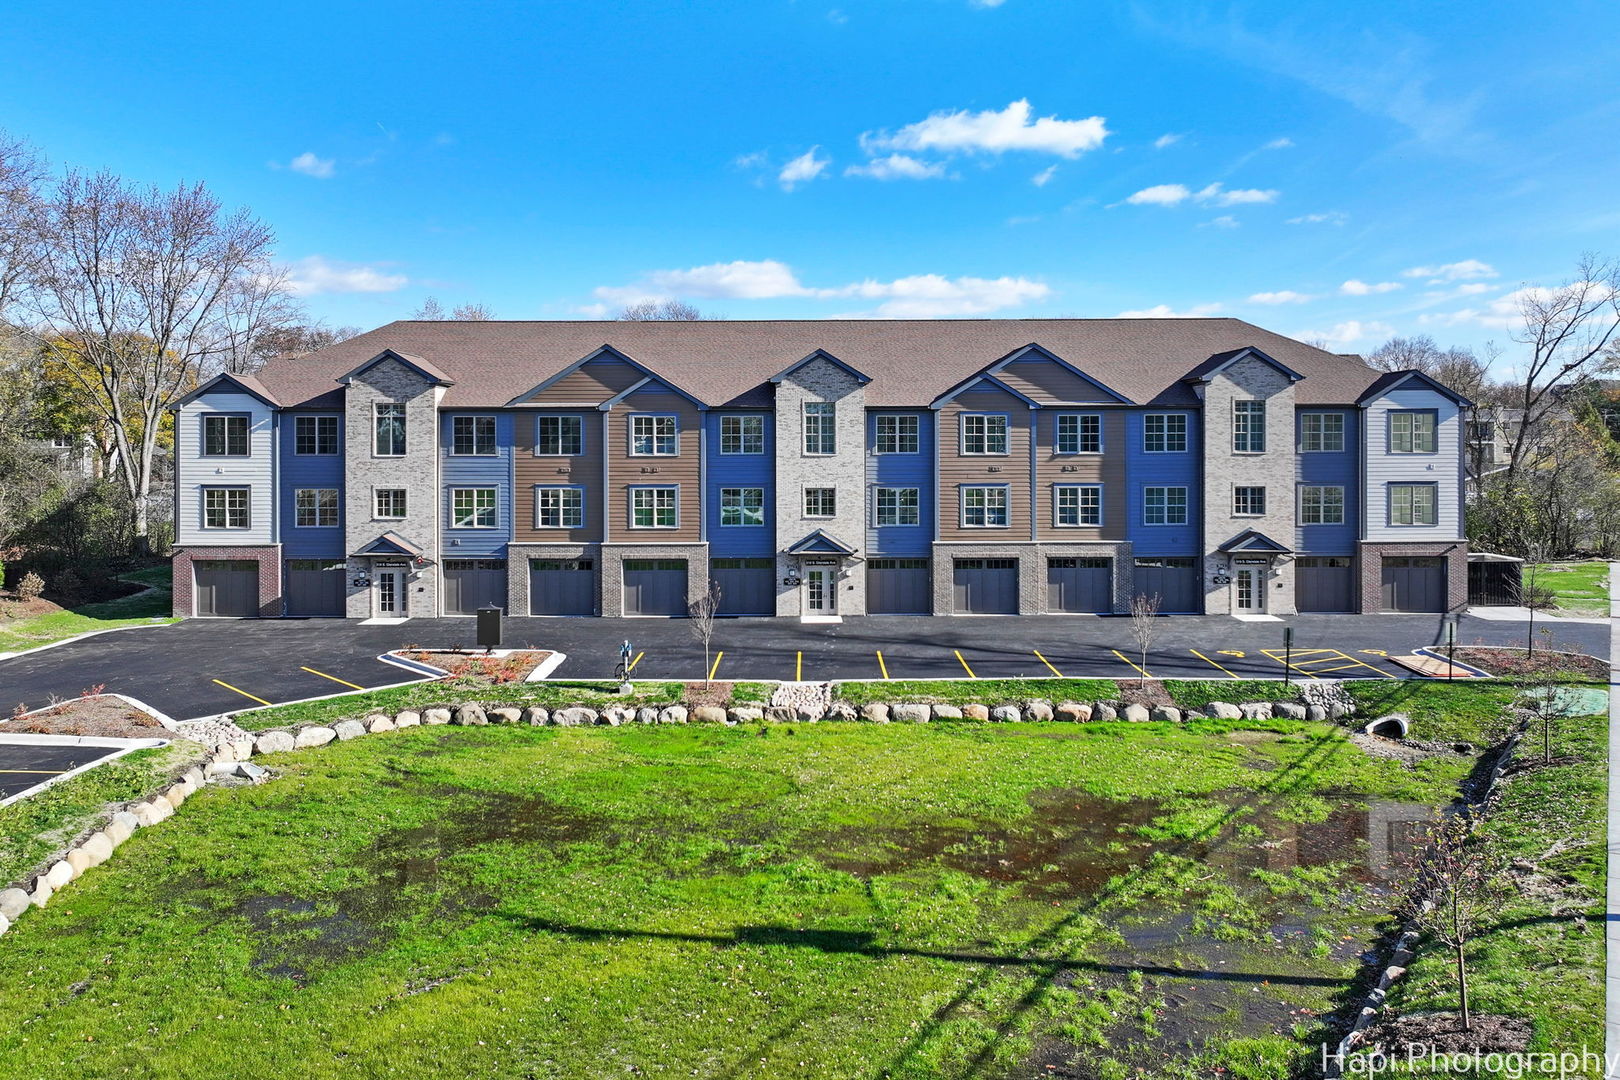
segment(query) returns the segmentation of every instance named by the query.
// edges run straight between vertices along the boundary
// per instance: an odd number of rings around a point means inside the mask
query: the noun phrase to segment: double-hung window
[[[487,456],[496,454],[496,418],[492,416],[454,416],[452,422],[451,453],[458,456]]]
[[[970,414],[962,415],[962,454],[967,455],[1008,455],[1008,416],[1001,414]]]
[[[1007,527],[1009,523],[1008,510],[1008,490],[1006,486],[964,486],[961,490],[961,511],[963,528],[992,528]]]
[[[535,490],[535,527],[539,529],[560,528],[573,529],[582,528],[584,524],[583,492],[579,487],[563,486],[537,486]]]
[[[830,455],[836,452],[835,423],[835,404],[830,402],[806,402],[803,407],[803,452],[807,455]]]
[[[632,526],[636,528],[677,528],[679,523],[678,500],[678,489],[673,486],[639,487],[631,489]]]
[[[1102,485],[1087,484],[1083,485],[1055,485],[1054,490],[1054,525],[1061,527],[1101,526],[1102,522]]]
[[[209,529],[248,529],[250,525],[250,489],[246,487],[204,487],[203,492],[203,527]]]
[[[1307,412],[1300,415],[1301,426],[1300,447],[1301,452],[1339,452],[1345,449],[1345,418],[1343,413],[1333,412]]]
[[[760,487],[726,487],[720,491],[721,526],[764,526],[764,489]]]
[[[339,420],[337,416],[324,415],[320,416],[295,416],[294,451],[296,455],[336,455],[339,451]]]
[[[380,402],[374,404],[374,457],[401,456],[406,453],[406,407],[404,403]]]
[[[540,456],[576,456],[582,453],[583,435],[583,422],[581,417],[565,415],[543,415],[536,418],[536,434],[535,455]]]
[[[249,455],[249,417],[245,415],[229,414],[205,414],[202,418],[202,454],[207,457],[245,457]]]
[[[1144,488],[1144,524],[1149,525],[1180,525],[1188,523],[1188,489],[1184,486],[1149,486]]]
[[[1432,526],[1437,524],[1437,485],[1430,483],[1413,484],[1390,484],[1389,489],[1389,524],[1393,526]]]
[[[339,523],[338,489],[333,488],[295,489],[295,527],[336,527]]]
[[[637,456],[674,456],[678,454],[677,417],[670,415],[636,415],[631,417],[631,454]]]
[[[1302,485],[1300,489],[1300,524],[1305,525],[1335,525],[1344,523],[1344,488],[1340,486]]]
[[[1266,448],[1266,406],[1263,400],[1238,400],[1233,402],[1233,451],[1239,453],[1263,453]]]
[[[1262,486],[1236,486],[1233,490],[1233,507],[1232,511],[1235,516],[1263,516],[1266,511],[1266,489]]]
[[[407,491],[402,488],[377,488],[374,492],[374,516],[379,519],[404,519],[407,515]]]
[[[720,420],[720,453],[724,455],[755,455],[764,453],[764,417],[756,414],[723,415]]]
[[[806,487],[804,491],[804,516],[808,518],[830,518],[836,516],[836,489],[832,487]]]
[[[1056,418],[1056,453],[1061,454],[1089,454],[1100,453],[1102,449],[1102,418],[1100,414],[1085,413],[1081,414],[1059,414]]]
[[[1186,452],[1188,446],[1188,419],[1185,413],[1156,413],[1144,415],[1144,451],[1150,453]]]
[[[1431,410],[1393,410],[1388,413],[1389,421],[1389,452],[1393,454],[1432,454],[1437,452],[1437,413]]]
[[[452,488],[452,528],[494,528],[497,524],[496,488],[491,487]]]
[[[910,454],[920,452],[920,425],[918,416],[899,414],[880,414],[875,417],[875,452],[879,454]]]
[[[874,497],[874,522],[876,526],[912,526],[920,524],[920,489],[913,487],[876,487]]]

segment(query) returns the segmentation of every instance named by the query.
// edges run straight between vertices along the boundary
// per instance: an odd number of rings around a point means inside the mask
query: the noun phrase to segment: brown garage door
[[[198,560],[193,563],[195,608],[197,616],[214,617],[254,617],[258,615],[258,560]]]
[[[1436,557],[1400,556],[1384,556],[1382,563],[1382,606],[1385,611],[1408,612],[1442,612],[1446,610],[1447,583],[1444,559]]]

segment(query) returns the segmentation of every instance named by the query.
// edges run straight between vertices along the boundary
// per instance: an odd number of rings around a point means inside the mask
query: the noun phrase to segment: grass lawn
[[[1560,609],[1567,614],[1607,616],[1609,611],[1609,563],[1604,561],[1537,563],[1535,585],[1554,591]],[[1531,566],[1525,566],[1522,579],[1527,587],[1531,578]]]
[[[1208,721],[1194,724],[970,725],[414,729],[264,760],[281,775],[267,786],[199,791],[172,822],[138,834],[49,908],[21,920],[0,944],[0,1057],[20,1077],[668,1076],[934,1077],[1066,1074],[1112,1079],[1206,1075],[1284,1080],[1317,1052],[1318,1015],[1337,1006],[1382,913],[1377,856],[1364,837],[1450,799],[1467,759],[1434,758],[1413,769],[1359,752],[1337,728],[1287,721],[1242,725]]]
[[[0,622],[0,652],[19,652],[92,631],[128,626],[170,623],[178,621],[171,616],[171,566],[166,563],[117,576],[121,579],[148,586],[150,591],[26,619]]]

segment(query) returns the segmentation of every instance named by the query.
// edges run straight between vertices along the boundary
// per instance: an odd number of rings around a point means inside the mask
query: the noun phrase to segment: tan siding
[[[600,540],[602,517],[601,414],[594,410],[542,410],[521,412],[515,419],[514,434],[515,507],[514,543],[581,543]],[[574,485],[584,489],[584,527],[580,529],[535,529],[535,485]],[[536,419],[539,415],[570,415],[582,417],[583,454],[570,457],[534,455]]]
[[[637,382],[645,376],[629,365],[617,360],[603,360],[588,363],[538,394],[525,400],[538,405],[600,404]]]
[[[1060,402],[1094,402],[1110,400],[1104,392],[1088,381],[1054,362],[1039,358],[1012,362],[994,377],[1031,398],[1044,404]]]
[[[1038,412],[1037,459],[1037,503],[1036,518],[1040,539],[1055,541],[1068,540],[1123,539],[1126,531],[1126,413],[1118,409],[1074,409],[1050,408]],[[1053,525],[1053,484],[1103,483],[1103,526],[1099,528],[1058,527]],[[1055,452],[1058,415],[1087,411],[1101,414],[1103,421],[1103,450],[1101,454],[1060,455]]]
[[[941,540],[971,540],[985,544],[1030,542],[1030,457],[1031,410],[1024,402],[998,389],[963,393],[940,410],[938,510]],[[1009,526],[1005,528],[961,528],[959,486],[974,484],[1006,484],[1009,491]],[[975,412],[1003,413],[1009,416],[1009,454],[1005,456],[965,456],[960,453],[961,414]]]
[[[610,494],[608,502],[613,543],[699,541],[701,533],[702,494],[700,485],[701,415],[695,406],[677,394],[650,387],[631,396],[610,411],[608,453],[610,473]],[[679,529],[631,528],[629,488],[644,485],[679,485]],[[648,413],[677,415],[679,455],[672,457],[632,456],[629,451],[629,416]]]

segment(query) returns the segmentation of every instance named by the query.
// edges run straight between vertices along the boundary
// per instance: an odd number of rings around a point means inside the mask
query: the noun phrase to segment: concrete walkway
[[[1620,783],[1617,779],[1615,766],[1620,760],[1620,688],[1620,658],[1613,646],[1620,643],[1620,562],[1610,563],[1610,720],[1608,770],[1607,900],[1606,931],[1606,1025],[1605,1037],[1607,1076],[1613,1080],[1620,1075]]]

